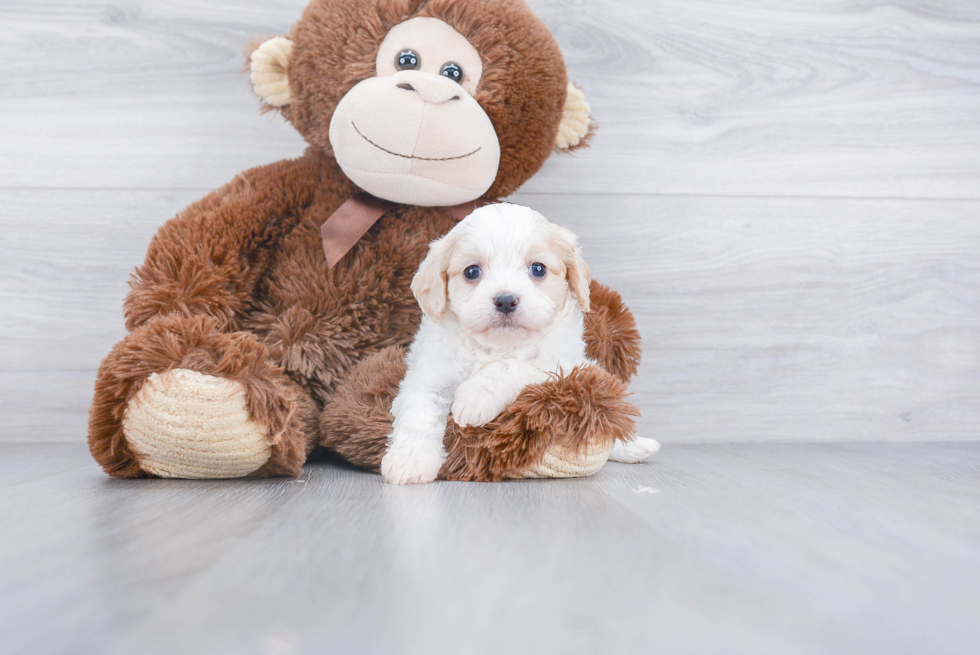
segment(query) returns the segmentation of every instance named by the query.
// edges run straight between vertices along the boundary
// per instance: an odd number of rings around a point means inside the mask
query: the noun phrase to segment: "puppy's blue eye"
[[[535,262],[530,265],[529,270],[530,275],[535,278],[542,278],[546,275],[547,269],[543,264],[539,262]]]
[[[473,265],[466,268],[463,273],[465,278],[472,281],[478,279],[481,275],[482,272],[480,267],[476,265]]]

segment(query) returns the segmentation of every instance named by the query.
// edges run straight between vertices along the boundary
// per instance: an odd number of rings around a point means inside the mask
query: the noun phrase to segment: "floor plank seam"
[[[90,463],[84,463],[64,469],[47,473],[38,477],[27,480],[23,480],[13,484],[4,486],[0,486],[0,494],[23,485],[33,483],[69,472],[89,467]]]
[[[563,197],[570,196],[593,197],[691,198],[705,198],[725,200],[783,200],[897,202],[926,202],[949,203],[954,202],[971,203],[980,201],[980,196],[887,196],[776,194],[672,193],[644,192],[626,191],[622,192],[558,191],[540,191],[520,189],[514,195]],[[103,193],[108,192],[129,193],[133,192],[146,193],[187,193],[194,192],[206,194],[219,187],[154,187],[136,186],[132,187],[34,186],[0,186],[0,192],[84,192]]]

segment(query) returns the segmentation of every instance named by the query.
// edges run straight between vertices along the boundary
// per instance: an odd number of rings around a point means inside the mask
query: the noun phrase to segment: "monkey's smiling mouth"
[[[449,161],[462,159],[470,156],[481,150],[482,146],[466,154],[456,156],[440,158],[431,158],[407,155],[394,152],[383,147],[368,138],[361,132],[352,120],[351,124],[359,136],[371,145],[380,150],[394,156],[409,159],[416,159],[424,161]]]

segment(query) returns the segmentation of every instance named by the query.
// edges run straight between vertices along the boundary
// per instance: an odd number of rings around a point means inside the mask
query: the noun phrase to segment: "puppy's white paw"
[[[395,484],[415,484],[428,483],[435,480],[446,456],[440,449],[413,447],[389,447],[381,462],[381,472],[383,477],[387,482]]]
[[[458,387],[451,409],[454,421],[462,427],[473,426],[477,427],[482,426],[494,419],[506,408],[509,402],[479,380],[469,379]]]
[[[614,446],[609,456],[610,461],[625,463],[637,463],[644,462],[658,452],[660,448],[660,444],[656,440],[649,438],[635,437],[628,441],[617,441]]]

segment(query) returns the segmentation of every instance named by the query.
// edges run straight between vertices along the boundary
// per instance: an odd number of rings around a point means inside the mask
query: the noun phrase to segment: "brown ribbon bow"
[[[366,193],[361,193],[345,201],[321,226],[321,236],[328,267],[332,269],[354,246],[360,239],[384,214],[398,206],[397,204],[378,198]],[[478,206],[477,200],[459,205],[440,208],[448,213],[457,221],[462,220]]]

